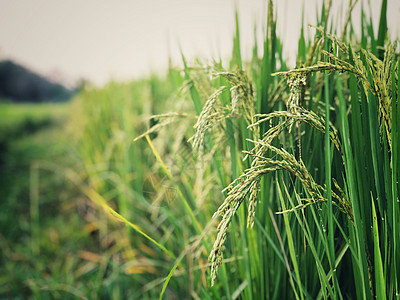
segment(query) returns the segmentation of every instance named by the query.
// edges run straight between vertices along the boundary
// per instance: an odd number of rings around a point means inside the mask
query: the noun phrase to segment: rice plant
[[[276,72],[276,61],[282,44],[276,36],[271,1],[269,5],[268,33],[264,45],[264,56],[246,70],[241,60],[239,34],[235,38],[231,71],[224,70],[220,64],[202,70],[213,79],[208,83],[203,83],[185,63],[186,80],[191,80],[190,93],[198,115],[191,141],[199,160],[217,172],[225,199],[214,214],[213,220],[220,216],[213,247],[209,252],[211,286],[237,284],[233,295],[251,299],[287,297],[301,299],[327,298],[390,299],[399,297],[397,269],[399,263],[396,243],[398,236],[398,182],[397,159],[398,117],[398,58],[395,51],[397,42],[388,42],[386,28],[386,1],[383,0],[378,38],[374,36],[372,25],[364,20],[360,45],[348,43],[355,37],[351,29],[350,17],[346,18],[342,38],[330,33],[327,28],[331,3],[323,6],[313,42],[306,47],[304,37],[300,37],[298,67],[292,70]],[[214,154],[219,150],[227,158],[228,165],[204,157],[207,150]],[[208,90],[211,83],[215,85],[200,112],[201,93]],[[240,260],[228,264],[222,257],[228,253]],[[220,266],[225,266],[220,279],[216,272]],[[347,13],[348,17],[355,4],[350,1]],[[277,82],[276,75],[286,79]],[[235,270],[229,274],[226,267]],[[317,269],[315,273],[310,274],[310,269]]]

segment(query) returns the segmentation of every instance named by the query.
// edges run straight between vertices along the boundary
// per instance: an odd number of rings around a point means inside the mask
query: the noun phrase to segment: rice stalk
[[[264,134],[262,139],[254,140],[246,139],[255,146],[249,151],[244,151],[245,159],[252,157],[251,167],[242,174],[222,191],[227,191],[227,196],[213,217],[215,218],[221,215],[222,219],[218,226],[218,233],[209,257],[212,265],[211,270],[211,281],[213,286],[218,267],[222,262],[223,245],[225,241],[229,224],[242,202],[249,196],[247,227],[252,227],[254,223],[255,210],[260,186],[260,181],[263,175],[279,170],[284,170],[289,172],[299,180],[309,195],[309,198],[300,199],[300,203],[296,206],[278,213],[286,213],[305,208],[311,204],[327,202],[325,197],[326,189],[317,183],[308,171],[301,159],[297,160],[294,156],[284,149],[273,146],[273,141],[287,129],[290,135],[292,125],[295,121],[298,127],[301,121],[325,133],[325,121],[323,117],[318,117],[315,113],[306,111],[301,105],[303,100],[308,77],[312,71],[321,70],[321,65],[315,68],[311,66],[293,71],[276,73],[272,75],[286,75],[291,94],[288,96],[287,107],[288,111],[280,111],[259,115],[254,115],[251,119],[259,116],[259,120],[249,125],[248,129],[259,128],[261,124],[274,118],[285,118],[275,126],[271,128]],[[353,216],[350,202],[343,194],[342,190],[335,180],[335,185],[343,196],[338,195],[332,191],[332,204],[347,215],[352,222]],[[339,152],[343,157],[341,143],[335,128],[332,124],[329,129],[329,137]],[[271,158],[266,156],[270,151],[274,157]],[[328,64],[328,69],[335,65]]]
[[[230,86],[222,86],[209,96],[203,107],[195,125],[194,124],[195,134],[189,139],[192,143],[192,148],[202,154],[206,133],[213,128],[221,124],[224,120],[242,117],[248,126],[254,122],[255,110],[255,101],[256,97],[253,86],[245,72],[239,70],[235,72],[228,72],[224,71],[214,72],[212,76],[217,77],[221,76],[227,80]],[[220,100],[221,95],[229,90],[231,102],[229,106],[223,106]],[[259,135],[259,130],[255,127],[252,131],[254,136]]]
[[[285,75],[289,77],[291,89],[297,87],[299,84],[304,82],[304,74],[308,74],[312,72],[333,71],[337,71],[341,73],[348,72],[353,74],[362,82],[368,101],[368,90],[378,97],[379,105],[379,111],[380,131],[382,136],[383,130],[386,130],[386,135],[391,152],[391,111],[392,101],[391,96],[392,68],[396,53],[397,41],[388,45],[385,52],[383,61],[378,58],[370,51],[363,49],[361,51],[371,75],[373,84],[369,81],[367,70],[362,61],[361,56],[356,54],[350,45],[348,46],[335,36],[328,34],[324,34],[323,28],[319,27],[313,27],[333,43],[337,48],[336,55],[321,49],[321,53],[328,57],[329,62],[318,62],[317,64],[295,69],[285,72],[278,72],[271,75],[278,76]],[[350,62],[339,58],[339,54],[347,56],[351,55],[354,60],[354,65]],[[294,104],[290,102],[291,108]]]
[[[172,123],[177,122],[182,118],[186,118],[190,116],[189,115],[185,113],[181,113],[173,112],[172,113],[168,113],[150,116],[149,120],[154,120],[159,122],[155,124],[156,125],[150,127],[148,130],[136,137],[135,137],[133,141],[135,142],[140,139],[148,135],[159,132],[161,129]]]

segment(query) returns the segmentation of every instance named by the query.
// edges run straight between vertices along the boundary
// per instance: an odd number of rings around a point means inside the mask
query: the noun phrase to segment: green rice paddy
[[[1,135],[5,146],[1,163],[4,207],[1,213],[0,296],[6,298],[158,299],[400,299],[400,232],[399,179],[400,63],[396,41],[389,38],[386,21],[387,1],[382,1],[379,28],[375,30],[371,18],[362,12],[360,20],[351,20],[352,0],[347,9],[345,24],[334,24],[335,16],[330,15],[331,1],[325,3],[318,15],[311,40],[306,40],[301,28],[296,67],[288,70],[283,54],[283,44],[277,34],[272,1],[270,1],[262,52],[254,45],[253,57],[248,61],[242,60],[238,16],[231,60],[227,66],[219,58],[211,65],[188,61],[182,53],[183,68],[171,67],[165,76],[156,76],[128,83],[112,83],[100,89],[87,87],[66,106],[42,107],[30,117],[32,123],[49,122],[52,129],[38,130],[30,134]],[[23,108],[3,106],[11,120],[1,119],[1,128],[16,128],[28,120]],[[363,29],[357,35],[351,25],[360,21]]]

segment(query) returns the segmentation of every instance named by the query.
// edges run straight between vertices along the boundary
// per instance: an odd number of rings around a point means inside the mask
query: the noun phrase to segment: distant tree
[[[73,95],[73,92],[60,84],[52,82],[45,78],[10,60],[0,61],[0,97],[10,99],[17,102],[27,102],[66,101]]]

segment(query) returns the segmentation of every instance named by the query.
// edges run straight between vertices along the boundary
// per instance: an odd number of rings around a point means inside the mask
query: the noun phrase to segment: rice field
[[[188,61],[182,53],[182,68],[171,66],[167,74],[127,83],[111,83],[100,89],[88,86],[71,102],[69,118],[59,130],[66,139],[68,155],[60,154],[56,160],[40,159],[30,166],[29,199],[25,214],[28,221],[22,223],[23,238],[11,242],[1,234],[1,263],[0,294],[6,298],[167,299],[400,299],[400,232],[399,179],[400,63],[396,40],[390,39],[386,22],[387,1],[383,0],[380,15],[379,29],[374,29],[371,16],[361,13],[361,20],[352,20],[350,16],[355,3],[351,0],[344,12],[345,24],[335,24],[330,13],[331,1],[325,2],[313,27],[314,36],[307,41],[302,27],[299,41],[296,68],[288,69],[282,53],[284,46],[276,32],[273,3],[269,1],[263,49],[254,44],[253,57],[248,61],[242,61],[238,15],[231,59],[228,64],[217,58],[212,65]],[[48,213],[49,198],[43,205],[41,197],[49,187],[39,184],[53,173],[58,179],[51,187],[66,193],[54,196],[58,200],[55,212]],[[362,22],[362,33],[354,33],[353,22]]]

